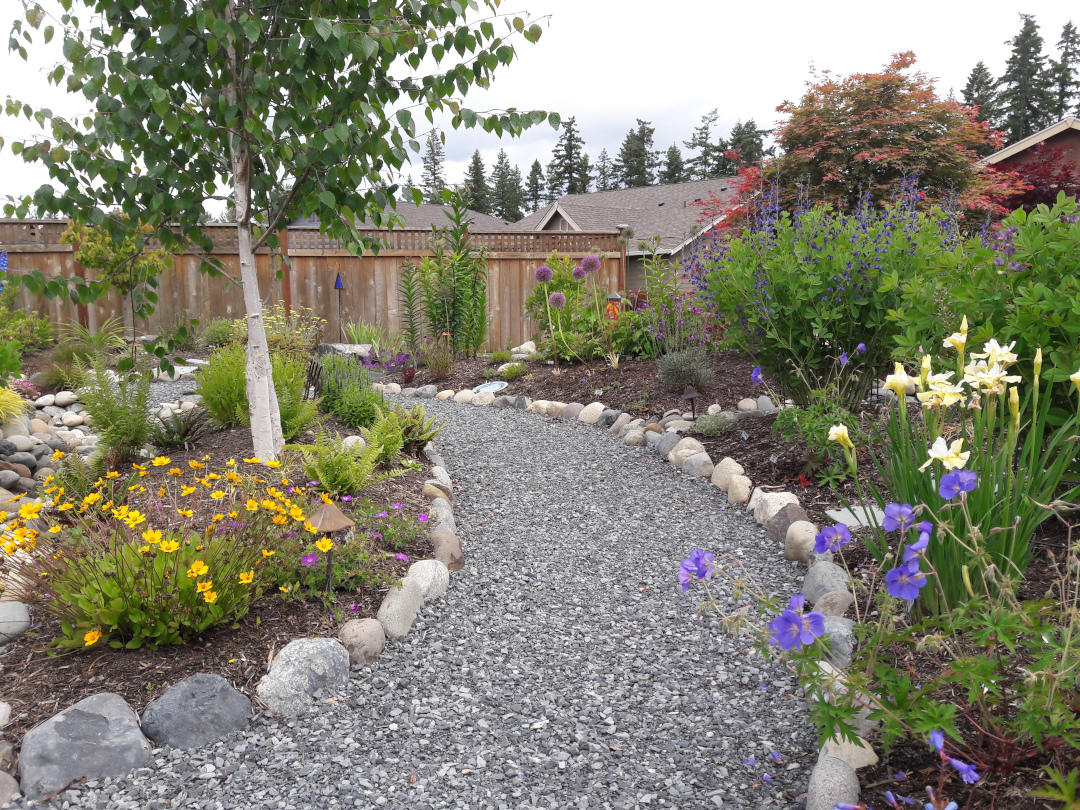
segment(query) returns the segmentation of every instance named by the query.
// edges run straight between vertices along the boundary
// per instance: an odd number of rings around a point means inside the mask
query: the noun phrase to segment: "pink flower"
[[[396,559],[407,562],[409,559],[407,555],[403,553],[399,553],[395,554],[395,559]]]
[[[386,511],[381,511],[374,516],[378,518],[388,517],[388,512]]]
[[[420,514],[417,519],[421,522],[425,522],[424,523],[428,522],[428,516],[425,514]]]
[[[400,503],[396,503],[391,506],[391,508],[396,510],[402,508],[402,504]]]
[[[351,612],[356,612],[359,610],[359,606],[357,603],[353,603],[350,607]]]

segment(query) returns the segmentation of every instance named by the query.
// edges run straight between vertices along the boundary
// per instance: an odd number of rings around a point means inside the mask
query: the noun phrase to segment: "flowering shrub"
[[[314,309],[301,306],[292,306],[287,314],[283,304],[275,303],[263,307],[263,321],[270,352],[289,352],[308,353],[313,350],[326,326],[326,321],[317,315]],[[234,338],[246,344],[248,324],[245,317],[234,320]]]

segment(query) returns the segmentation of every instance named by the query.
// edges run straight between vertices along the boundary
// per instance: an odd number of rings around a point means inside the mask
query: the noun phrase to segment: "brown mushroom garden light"
[[[332,578],[333,534],[353,527],[355,523],[341,512],[339,508],[331,502],[324,502],[310,519],[312,526],[325,538],[327,547],[323,549],[327,555],[326,579],[325,590],[329,594],[332,588]]]

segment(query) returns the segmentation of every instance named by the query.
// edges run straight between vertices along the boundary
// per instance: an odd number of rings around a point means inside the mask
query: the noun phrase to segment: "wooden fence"
[[[280,255],[263,249],[255,257],[264,304],[280,303],[288,310],[306,306],[328,322],[322,339],[337,342],[340,322],[347,324],[361,320],[398,332],[402,315],[398,290],[403,264],[419,262],[431,254],[428,244],[431,230],[395,230],[369,233],[382,239],[384,246],[377,256],[367,252],[359,258],[348,253],[339,241],[319,232],[318,227],[302,226],[283,230]],[[536,284],[533,271],[553,252],[577,259],[593,253],[603,258],[601,271],[593,279],[603,290],[624,290],[626,260],[616,232],[503,232],[470,233],[472,244],[487,250],[490,349],[527,341],[539,328],[524,314],[523,303]],[[201,258],[191,254],[179,254],[159,281],[157,309],[151,318],[135,325],[145,334],[161,334],[183,320],[198,318],[205,324],[212,317],[241,317],[244,313],[242,290],[236,285],[200,272]],[[72,246],[59,241],[67,225],[62,221],[0,220],[0,250],[9,254],[9,272],[17,274],[40,271],[47,276],[91,276],[74,259]],[[131,318],[118,294],[112,294],[88,306],[78,306],[69,301],[33,296],[21,289],[20,304],[56,324],[77,321],[95,329],[108,318],[121,317],[130,328]],[[239,277],[236,228],[229,225],[216,225],[206,228],[215,244],[214,254],[234,279]],[[342,277],[343,291],[334,290],[338,273]],[[278,265],[285,269],[281,281],[275,278]]]

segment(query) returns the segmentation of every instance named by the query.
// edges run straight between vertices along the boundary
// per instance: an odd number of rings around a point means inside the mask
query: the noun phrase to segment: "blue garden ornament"
[[[339,272],[336,277],[334,288],[339,291],[344,289],[343,281],[340,272]]]

